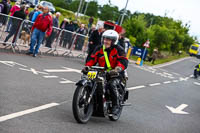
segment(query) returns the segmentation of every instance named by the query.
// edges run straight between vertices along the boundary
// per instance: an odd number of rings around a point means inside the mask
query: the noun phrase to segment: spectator
[[[11,19],[12,23],[11,29],[8,35],[4,41],[4,45],[3,43],[4,47],[6,45],[5,41],[6,43],[9,39],[11,37],[15,34],[16,34],[21,24],[22,20],[20,19],[23,19],[23,21],[26,17],[24,10],[25,10],[25,6],[21,6],[20,11],[16,11],[13,15],[14,17],[21,18],[19,19],[13,18]]]
[[[101,45],[101,37],[104,30],[103,26],[99,26],[97,30],[94,31],[91,35],[89,39],[88,53],[88,57],[90,57],[90,56],[94,50],[95,50],[96,46]]]
[[[32,19],[32,22],[35,22],[38,16],[39,15],[43,13],[43,8],[40,4],[38,7],[38,11],[34,12]]]
[[[77,21],[74,21],[74,26],[76,32],[79,28],[79,25]]]
[[[87,31],[84,24],[81,24],[80,28],[77,29],[79,30],[75,31],[79,34],[80,34],[82,35],[77,35],[76,38],[76,42],[75,49],[77,50],[81,50],[84,43],[85,37],[86,34],[87,36]]]
[[[69,20],[65,18],[64,19],[61,23],[60,28],[61,29],[65,29],[66,31],[66,27],[69,23]],[[64,30],[61,34],[60,42],[60,46],[61,46],[65,45],[63,44],[65,35],[65,31]]]
[[[152,64],[154,64],[156,59],[157,59],[158,55],[158,49],[156,47],[153,51],[152,56]]]
[[[18,2],[17,1],[13,7],[12,7],[10,11],[11,15],[9,16],[13,16],[15,12],[20,10],[20,3]],[[8,24],[5,32],[9,32],[12,24],[12,21],[10,17],[8,23]]]
[[[119,38],[118,45],[120,45],[124,50],[125,48],[125,43],[124,36],[120,35]]]
[[[29,10],[28,10],[30,6],[27,4],[25,7],[25,13],[27,17],[29,14]]]
[[[64,44],[63,44],[65,48],[68,43],[68,49],[72,48],[71,47],[72,41],[72,37],[73,33],[71,33],[75,31],[75,28],[72,20],[67,26],[66,24],[66,28],[67,32],[64,33]]]
[[[52,48],[51,47],[53,46],[51,46],[56,37],[57,33],[58,35],[58,30],[57,29],[53,29],[51,35],[47,38],[46,43],[46,47]],[[59,18],[61,14],[60,12],[57,12],[55,17],[53,19],[53,26],[57,28],[59,27]]]
[[[33,57],[36,57],[39,51],[40,46],[44,38],[45,34],[46,31],[46,37],[50,36],[52,31],[53,23],[52,18],[49,13],[49,9],[48,7],[44,7],[44,9],[43,13],[38,16],[34,24],[33,23],[32,32],[30,48],[29,52],[26,54],[29,55],[33,54]],[[36,43],[37,43],[36,48],[35,45]],[[35,49],[34,48],[35,46]]]
[[[127,38],[125,38],[125,53],[127,54],[130,47],[131,47],[130,40]]]
[[[95,27],[94,23],[89,31],[88,36],[89,34],[89,38],[90,37],[92,33],[96,30],[96,25]]]
[[[32,18],[35,12],[39,10],[38,9],[37,6],[34,10],[29,13],[29,20],[32,21]]]
[[[2,0],[1,5],[2,3],[3,7],[2,13],[8,15],[10,11],[11,7],[10,0]],[[8,17],[6,16],[0,16],[0,26],[3,25],[5,25],[7,21]]]
[[[88,28],[90,29],[93,23],[94,19],[93,17],[90,17],[89,20]]]

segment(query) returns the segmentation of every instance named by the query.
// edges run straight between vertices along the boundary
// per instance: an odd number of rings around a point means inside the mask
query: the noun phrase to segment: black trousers
[[[54,41],[56,37],[57,33],[58,32],[53,31],[49,37],[48,37],[46,41],[46,45],[44,46],[51,48]]]
[[[4,41],[5,42],[7,42],[13,35],[17,34],[18,26],[14,25],[12,25],[10,31],[8,35]]]

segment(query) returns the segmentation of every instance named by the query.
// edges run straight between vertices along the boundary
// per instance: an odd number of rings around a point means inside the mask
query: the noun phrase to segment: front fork
[[[93,96],[95,92],[97,87],[97,83],[95,81],[92,88],[92,90],[88,99],[88,103],[90,103]]]

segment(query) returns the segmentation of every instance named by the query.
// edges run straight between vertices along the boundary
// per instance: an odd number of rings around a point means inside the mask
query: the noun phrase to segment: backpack
[[[2,3],[0,3],[0,13],[3,13],[4,9],[4,4]]]

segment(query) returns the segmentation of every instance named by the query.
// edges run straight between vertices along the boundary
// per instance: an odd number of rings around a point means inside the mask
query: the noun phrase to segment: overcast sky
[[[155,15],[159,15],[164,16],[165,13],[167,13],[167,16],[172,18],[181,20],[185,23],[189,23],[191,25],[190,30],[190,34],[196,36],[198,36],[199,41],[200,39],[200,15],[198,14],[200,11],[200,0],[129,0],[127,8],[129,10],[133,13],[136,11],[141,12],[148,13],[152,13]],[[111,0],[111,2],[112,4],[118,6],[120,10],[121,9],[125,7],[126,3],[127,0]],[[98,0],[98,3],[102,5],[108,3],[108,0]]]

